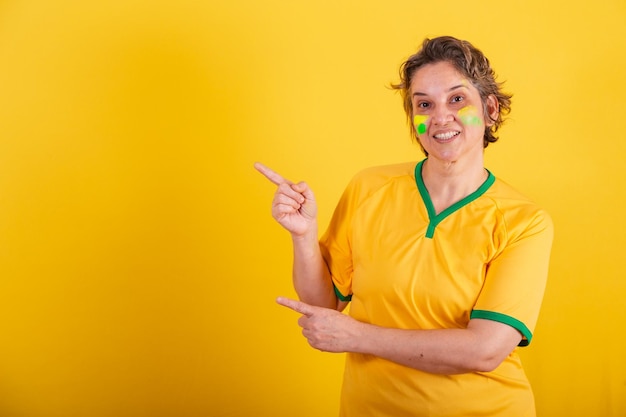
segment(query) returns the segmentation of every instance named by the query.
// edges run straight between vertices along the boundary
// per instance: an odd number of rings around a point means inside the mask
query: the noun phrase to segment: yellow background
[[[470,40],[485,52],[514,96],[513,113],[501,132],[502,140],[486,149],[488,168],[550,210],[557,228],[547,292],[533,343],[523,351],[526,369],[534,386],[539,416],[626,416],[625,284],[624,280],[626,147],[623,123],[626,115],[626,3],[622,0],[578,2],[534,0],[521,2],[290,0],[170,1],[124,0],[90,1],[3,0],[0,4],[0,417],[139,416],[335,416],[344,357],[309,349],[296,324],[297,316],[273,303],[277,295],[291,295],[289,237],[269,216],[273,186],[251,168],[259,160],[294,180],[308,180],[320,204],[320,225],[323,229],[348,178],[363,167],[422,158],[418,147],[411,143],[399,97],[385,86],[397,80],[398,65],[428,36],[449,34]]]

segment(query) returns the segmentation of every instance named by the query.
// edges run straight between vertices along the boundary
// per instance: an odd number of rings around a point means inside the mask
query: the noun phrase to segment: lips
[[[447,132],[439,133],[435,135],[434,136],[435,139],[440,140],[449,140],[459,135],[461,133],[458,131],[449,131]]]

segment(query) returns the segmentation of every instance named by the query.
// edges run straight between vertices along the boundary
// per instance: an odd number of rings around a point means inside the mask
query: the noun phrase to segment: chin
[[[459,158],[460,156],[458,152],[430,152],[428,156],[443,162],[452,163],[456,162]]]

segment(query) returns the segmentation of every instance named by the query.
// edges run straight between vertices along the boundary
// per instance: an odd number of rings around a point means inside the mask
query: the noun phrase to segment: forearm
[[[358,337],[354,337],[355,345],[351,350],[355,352],[373,355],[406,366],[426,372],[438,374],[455,374],[471,372],[486,372],[495,369],[515,347],[520,337],[513,329],[502,328],[497,331],[493,330],[501,324],[497,323],[487,323],[487,327],[480,329],[472,329],[403,330],[399,329],[385,328],[361,323]]]
[[[472,357],[471,353],[466,351],[472,346],[472,341],[465,335],[463,330],[458,329],[438,330],[406,330],[372,327],[368,336],[359,339],[359,346],[354,349],[360,352],[373,355],[409,367],[430,373],[443,374],[455,374],[469,372],[476,370],[476,366],[468,359]]]
[[[294,256],[293,265],[293,283],[296,291],[301,300],[309,304],[322,307],[337,309],[337,300],[328,268],[321,254],[318,240],[317,233],[311,233],[303,236],[292,236]]]

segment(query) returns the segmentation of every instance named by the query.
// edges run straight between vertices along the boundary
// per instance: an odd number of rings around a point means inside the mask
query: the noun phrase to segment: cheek
[[[478,126],[482,125],[482,121],[480,117],[480,114],[477,108],[473,105],[469,105],[460,109],[458,113],[459,118],[465,126]]]
[[[418,135],[424,134],[427,130],[426,123],[428,119],[428,116],[422,115],[415,115],[413,119],[413,123]]]

